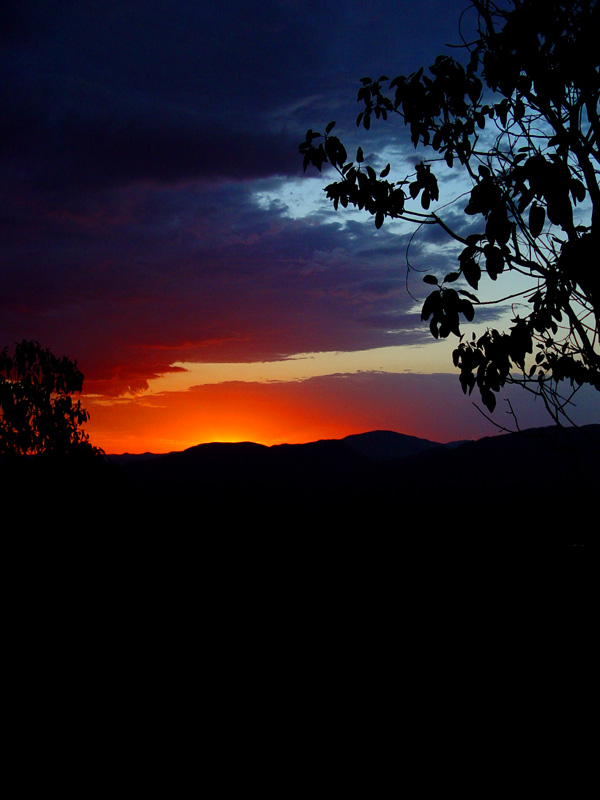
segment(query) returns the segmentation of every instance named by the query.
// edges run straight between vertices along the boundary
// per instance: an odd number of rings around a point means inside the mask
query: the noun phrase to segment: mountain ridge
[[[267,446],[251,442],[202,444],[172,453],[117,457],[83,464],[78,461],[60,462],[46,459],[27,461],[0,472],[7,498],[16,506],[43,508],[63,524],[75,525],[93,511],[96,526],[101,519],[107,532],[126,526],[144,541],[150,530],[181,541],[191,536],[204,546],[228,547],[230,533],[252,550],[257,536],[270,535],[272,543],[292,553],[309,540],[317,553],[328,547],[332,558],[348,545],[378,547],[389,534],[402,547],[416,538],[439,545],[466,539],[498,545],[563,536],[564,541],[583,541],[594,533],[600,475],[600,424],[571,429],[542,428],[444,444],[392,432],[374,431],[333,440]]]
[[[406,434],[388,430],[375,430],[356,434],[351,434],[340,439],[320,439],[312,441],[292,444],[284,443],[265,445],[248,441],[234,442],[209,442],[193,445],[180,451],[171,451],[167,453],[156,453],[146,452],[142,454],[125,453],[121,454],[108,454],[105,458],[116,463],[124,463],[128,461],[141,460],[170,456],[216,445],[235,446],[254,445],[258,447],[269,449],[285,447],[304,447],[321,443],[340,442],[346,443],[358,452],[365,454],[376,460],[387,460],[391,458],[399,458],[434,447],[454,447],[462,444],[464,440],[444,444]]]
[[[331,440],[268,446],[250,442],[199,444],[178,452],[116,462],[132,483],[162,488],[193,486],[217,492],[311,493],[332,494],[339,490],[382,496],[401,485],[415,497],[424,498],[432,485],[438,497],[451,498],[458,493],[479,493],[480,500],[498,490],[520,492],[534,489],[549,492],[553,489],[576,491],[593,478],[600,480],[600,424],[570,429],[546,427],[447,444],[437,443],[388,431],[374,431]]]

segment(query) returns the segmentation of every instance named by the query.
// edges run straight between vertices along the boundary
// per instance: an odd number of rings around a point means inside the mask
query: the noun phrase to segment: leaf
[[[358,147],[357,151],[356,160],[359,163],[363,163],[364,159],[363,151],[361,147]]]
[[[535,238],[539,236],[543,229],[545,218],[545,209],[539,204],[534,202],[531,207],[529,215],[529,227],[531,235]]]
[[[518,121],[522,119],[525,115],[525,106],[522,100],[520,99],[515,103],[514,110],[514,118]]]
[[[426,275],[423,279],[424,282],[428,284],[434,285],[438,285],[438,278],[434,275]]]
[[[382,211],[378,211],[375,216],[375,224],[377,229],[381,228],[383,224],[384,220],[384,215]]]
[[[336,124],[335,121],[331,121],[326,127],[325,129],[325,133],[328,135],[335,125]]]
[[[385,178],[389,174],[391,167],[390,163],[388,163],[386,167],[382,170],[380,174],[380,178]]]
[[[492,391],[488,390],[481,389],[481,395],[482,401],[489,411],[493,412],[496,405],[496,400],[495,396]]]
[[[468,298],[475,303],[479,304],[479,302],[478,298],[474,295],[464,290],[459,290],[459,294],[463,295]]]
[[[469,258],[462,264],[462,272],[465,279],[470,286],[476,290],[478,289],[478,283],[481,277],[481,268],[474,258]]]
[[[526,189],[522,191],[521,198],[518,204],[518,211],[521,215],[523,212],[531,202],[534,196],[535,196],[535,192],[531,189]]]
[[[472,303],[467,300],[461,300],[459,303],[459,311],[464,315],[466,319],[470,322],[474,319],[474,309]]]
[[[466,241],[469,246],[473,247],[480,241],[485,238],[483,234],[471,234],[466,237]]]
[[[454,326],[452,321],[445,317],[441,319],[439,326],[439,336],[442,338],[447,338],[451,332],[457,332],[454,327],[458,328],[458,317],[456,317],[456,326]],[[459,333],[456,334],[459,335]]]
[[[421,318],[424,322],[432,315],[434,320],[439,319],[441,308],[441,293],[438,291],[434,291],[425,299],[421,313]]]
[[[584,185],[581,181],[577,179],[573,179],[571,183],[571,191],[574,198],[577,202],[581,202],[585,199],[586,193],[586,189]]]
[[[460,277],[460,273],[458,272],[450,272],[445,276],[444,281],[446,283],[454,282],[455,281]]]
[[[486,269],[491,279],[496,280],[497,276],[504,270],[504,258],[501,250],[493,245],[486,245],[484,251],[486,258]]]
[[[486,235],[490,243],[497,242],[500,244],[506,244],[510,238],[512,228],[507,216],[506,210],[503,206],[499,208],[494,208],[489,214],[486,225]]]
[[[457,311],[459,303],[459,298],[457,292],[453,289],[444,289],[442,292],[442,303],[443,307],[447,313],[453,313]]]

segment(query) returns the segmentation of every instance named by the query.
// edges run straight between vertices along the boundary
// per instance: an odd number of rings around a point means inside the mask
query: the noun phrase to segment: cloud
[[[390,61],[417,69],[417,57],[435,54],[426,15],[382,3],[346,3],[342,14],[338,4],[330,1],[318,3],[224,1],[217,5],[182,0],[174,5],[154,2],[66,2],[58,4],[42,0],[4,14],[6,24],[0,61],[3,113],[0,125],[2,152],[14,159],[22,177],[54,186],[87,187],[126,185],[132,181],[149,180],[164,183],[194,178],[253,178],[275,174],[298,175],[297,144],[308,125],[319,124],[319,115],[348,107],[354,120],[353,96],[363,69],[391,69]],[[447,11],[442,18],[455,30],[457,17]],[[430,9],[442,4],[426,2]]]
[[[458,16],[447,2],[421,2],[420,10],[386,3],[339,3],[225,1],[217,4],[191,2],[40,2],[3,11],[5,24],[0,45],[0,159],[0,237],[2,242],[0,316],[0,344],[28,337],[79,360],[88,384],[105,395],[144,390],[150,380],[183,361],[268,361],[307,352],[352,351],[427,341],[429,335],[405,286],[404,254],[406,234],[387,224],[379,231],[360,214],[334,214],[322,194],[323,180],[303,178],[297,147],[307,128],[336,115],[351,138],[357,136],[355,90],[363,71],[414,68],[436,51],[447,36],[442,22],[433,37],[427,15],[437,13],[453,32]],[[424,267],[443,270],[444,255],[430,238]],[[390,133],[387,128],[370,136],[374,153]]]
[[[79,359],[87,379],[101,392],[138,391],[175,361],[268,361],[306,352],[353,351],[429,341],[429,332],[420,320],[420,308],[406,291],[405,238],[389,225],[377,232],[369,217],[345,223],[340,213],[332,224],[329,210],[292,220],[277,207],[264,208],[255,202],[252,186],[241,183],[210,184],[192,183],[180,186],[137,185],[119,190],[88,192],[83,199],[59,192],[53,207],[36,196],[19,198],[0,212],[0,228],[5,243],[3,268],[6,288],[0,303],[4,313],[0,322],[0,337],[6,342],[26,336]],[[443,270],[444,252],[428,250],[425,265]],[[410,289],[421,302],[429,291],[416,272]]]
[[[123,387],[129,379],[137,388],[159,371],[171,360],[259,361],[286,357],[298,352],[346,351],[422,341],[425,336],[404,287],[404,276],[397,259],[390,258],[391,232],[379,233],[374,247],[374,228],[369,220],[354,224],[350,238],[341,225],[322,225],[310,219],[290,220],[260,208],[252,199],[252,189],[239,184],[192,184],[182,187],[135,186],[119,191],[89,193],[81,204],[64,195],[54,208],[28,197],[0,213],[0,229],[6,233],[3,271],[9,277],[1,303],[6,312],[0,325],[0,332],[7,341],[18,322],[23,334],[78,356],[88,380],[103,382],[112,377]]]

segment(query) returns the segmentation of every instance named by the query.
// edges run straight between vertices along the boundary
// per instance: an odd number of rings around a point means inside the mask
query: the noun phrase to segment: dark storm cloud
[[[12,158],[13,174],[44,186],[77,186],[82,188],[129,183],[144,180],[167,183],[188,178],[224,177],[249,178],[265,174],[298,171],[297,147],[299,132],[291,133],[265,115],[270,105],[260,92],[253,94],[250,87],[234,87],[235,79],[212,77],[210,67],[211,55],[201,44],[193,59],[177,50],[177,38],[173,39],[171,53],[165,53],[165,74],[153,68],[155,53],[141,54],[127,47],[128,57],[111,61],[111,47],[96,55],[83,47],[86,36],[98,46],[90,29],[69,31],[79,46],[63,40],[65,31],[57,32],[58,41],[45,32],[23,45],[8,48],[3,57],[2,119],[0,126],[3,156]],[[269,102],[273,111],[283,99],[281,92]],[[152,35],[149,31],[148,51],[153,51]],[[264,89],[265,81],[256,76],[256,82]],[[99,38],[109,33],[100,29]],[[126,45],[126,30],[121,41]]]
[[[167,182],[188,178],[229,176],[236,179],[276,173],[298,174],[297,144],[313,114],[332,113],[341,101],[353,100],[361,70],[394,62],[418,67],[413,47],[424,42],[410,37],[427,29],[426,13],[440,3],[422,2],[419,15],[396,3],[376,2],[370,4],[321,2],[174,2],[48,2],[40,1],[7,13],[2,59],[2,145],[4,153],[16,159],[20,174],[51,183],[82,186],[148,180]]]
[[[0,61],[1,259],[0,345],[27,336],[79,358],[88,378],[143,389],[147,378],[165,371],[175,359],[268,360],[302,352],[361,349],[422,339],[427,332],[417,328],[397,248],[400,239],[385,228],[376,233],[371,221],[332,221],[325,212],[292,220],[280,200],[259,207],[254,194],[255,181],[302,175],[297,147],[307,128],[336,117],[353,137],[357,79],[370,72],[410,71],[434,55],[455,30],[454,4],[424,0],[418,8],[396,2],[348,3],[289,1],[157,2],[56,2],[12,3],[1,15]],[[431,19],[444,18],[447,28],[432,32]]]
[[[103,192],[94,203],[89,195],[87,207],[30,213],[30,227],[13,236],[13,247],[6,247],[8,282],[3,304],[26,313],[37,339],[57,341],[64,350],[74,340],[81,355],[89,356],[88,378],[106,377],[107,362],[100,353],[126,351],[131,361],[146,363],[151,375],[167,360],[201,359],[222,361],[271,360],[301,352],[362,349],[405,341],[412,336],[387,332],[411,327],[414,318],[406,319],[411,301],[403,290],[403,274],[388,260],[386,247],[381,258],[362,259],[353,252],[346,232],[339,225],[315,225],[310,220],[296,221],[266,216],[247,194],[230,185],[215,189],[130,189],[108,202]],[[362,239],[368,239],[373,232],[369,220],[362,225]],[[9,333],[0,320],[3,339]],[[99,375],[93,365],[102,364]]]
[[[12,17],[13,40],[6,32],[2,64],[2,149],[16,159],[20,174],[49,183],[81,186],[130,182],[145,179],[167,182],[185,178],[230,176],[236,179],[280,172],[298,172],[297,146],[300,130],[286,131],[287,118],[278,118],[279,111],[301,99],[302,90],[298,60],[304,57],[313,62],[317,55],[309,27],[292,24],[301,13],[295,4],[242,2],[213,4],[193,2],[159,3],[60,3],[40,2]]]

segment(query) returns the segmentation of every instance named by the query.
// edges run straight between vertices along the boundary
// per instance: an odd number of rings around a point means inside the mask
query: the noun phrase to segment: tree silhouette
[[[0,455],[9,458],[38,455],[70,456],[74,455],[97,456],[103,452],[90,444],[88,435],[80,427],[90,418],[79,400],[75,402],[70,395],[81,392],[84,377],[74,362],[65,357],[57,358],[47,349],[43,349],[36,341],[23,341],[15,345],[14,354],[10,355],[6,346],[0,353]]]
[[[598,110],[600,50],[597,45],[600,17],[597,1],[563,2],[556,0],[512,0],[509,9],[489,0],[473,0],[468,10],[477,12],[476,35],[469,41],[462,37],[466,63],[442,54],[427,71],[422,68],[407,77],[362,79],[357,99],[362,105],[356,124],[368,131],[373,120],[403,119],[414,147],[432,151],[432,157],[418,164],[413,175],[390,181],[391,164],[378,173],[366,163],[360,146],[354,162],[348,161],[346,148],[331,132],[336,123],[330,121],[323,134],[309,130],[300,147],[305,169],[330,164],[339,177],[324,190],[336,209],[352,205],[373,215],[377,229],[390,217],[418,225],[436,225],[461,246],[457,261],[442,279],[428,273],[423,280],[434,288],[423,304],[421,316],[436,339],[455,335],[460,340],[452,355],[465,394],[477,387],[483,403],[492,412],[497,394],[506,383],[515,383],[543,397],[548,409],[557,421],[568,414],[568,400],[585,383],[600,391],[599,309],[600,303],[600,185],[600,122]],[[462,225],[451,224],[444,215],[458,198],[437,212],[431,208],[439,199],[438,182],[432,166],[445,167],[461,170],[470,185]],[[460,326],[474,319],[478,305],[500,305],[511,299],[513,314],[508,331],[490,330],[466,340]],[[526,288],[483,304],[476,295],[481,281],[500,282],[511,274],[526,282]]]

